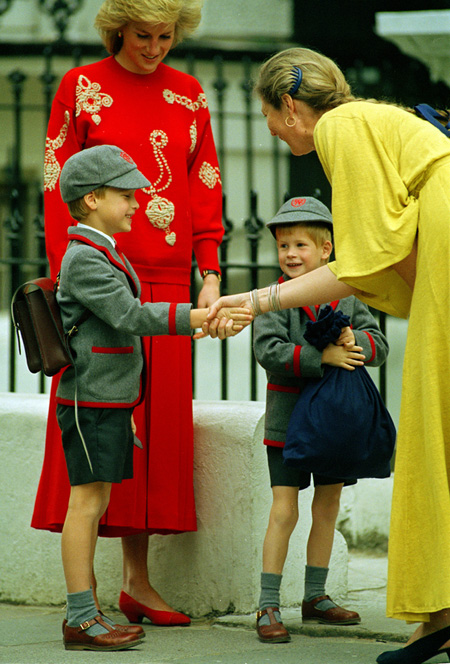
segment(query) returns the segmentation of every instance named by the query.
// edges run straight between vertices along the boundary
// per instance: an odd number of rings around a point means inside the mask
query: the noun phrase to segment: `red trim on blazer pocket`
[[[175,303],[171,303],[169,307],[168,322],[169,331],[169,335],[175,335],[177,334],[176,325],[176,314],[177,304]]]
[[[299,394],[300,392],[300,387],[292,386],[286,386],[269,383],[268,382],[267,388],[268,390],[282,392]]]
[[[92,346],[92,353],[111,354],[130,354],[134,353],[134,347],[100,347]]]

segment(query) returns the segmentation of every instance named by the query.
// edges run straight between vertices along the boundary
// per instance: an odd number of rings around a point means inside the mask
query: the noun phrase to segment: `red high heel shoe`
[[[131,623],[141,623],[144,617],[151,621],[154,625],[165,626],[185,626],[190,625],[191,621],[188,616],[180,612],[154,610],[138,602],[122,590],[119,599],[119,608]]]

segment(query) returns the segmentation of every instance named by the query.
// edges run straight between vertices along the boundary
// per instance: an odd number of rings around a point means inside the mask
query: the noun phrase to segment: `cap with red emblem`
[[[121,189],[138,189],[150,185],[149,181],[138,169],[132,158],[117,146],[107,145],[101,145],[83,150],[71,156],[63,166],[60,177],[60,189],[62,198],[65,203],[81,198],[86,194],[102,186],[109,186]]]
[[[319,222],[329,224],[331,227],[333,223],[331,213],[325,205],[315,198],[306,196],[304,197],[295,197],[290,199],[284,203],[272,219],[270,219],[266,224],[273,234],[277,225],[288,223],[308,223]]]

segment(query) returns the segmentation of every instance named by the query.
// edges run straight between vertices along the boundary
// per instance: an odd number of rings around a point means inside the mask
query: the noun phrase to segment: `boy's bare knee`
[[[69,501],[68,510],[81,512],[84,516],[89,516],[93,517],[102,516],[108,505],[111,488],[111,484],[103,482],[96,482],[87,484],[72,486]]]
[[[271,517],[278,527],[283,529],[292,531],[295,527],[297,523],[298,519],[298,513],[292,512],[282,511],[280,510],[271,515]]]
[[[297,497],[294,499],[293,497],[282,500],[274,498],[274,500],[271,511],[270,518],[279,528],[288,529],[292,531],[297,523],[299,515],[298,508]]]

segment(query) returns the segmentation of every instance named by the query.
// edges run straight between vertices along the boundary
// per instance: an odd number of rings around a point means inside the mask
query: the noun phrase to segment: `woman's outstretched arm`
[[[326,303],[337,299],[341,299],[358,292],[356,289],[338,280],[328,266],[323,266],[306,274],[283,283],[279,287],[279,308],[284,309]],[[210,322],[214,319],[218,311],[223,307],[243,307],[253,311],[253,316],[273,310],[273,300],[270,293],[270,287],[257,290],[253,295],[249,292],[233,295],[223,296],[213,304],[207,318]],[[213,331],[211,324],[209,332]]]

